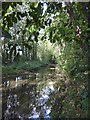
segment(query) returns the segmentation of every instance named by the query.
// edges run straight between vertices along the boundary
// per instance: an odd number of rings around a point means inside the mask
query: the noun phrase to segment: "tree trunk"
[[[32,47],[33,45],[32,50],[32,58],[31,56],[32,60],[36,60],[37,58],[37,41],[36,43],[33,41]]]

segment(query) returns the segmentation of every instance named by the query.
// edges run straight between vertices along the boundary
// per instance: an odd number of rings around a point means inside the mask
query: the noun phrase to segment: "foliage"
[[[38,43],[38,47],[37,51],[38,55],[38,60],[39,58],[42,62],[43,60],[48,62],[52,60],[54,55],[54,51],[53,53],[54,49],[54,46],[51,42],[47,40],[42,40],[44,41],[39,41]]]

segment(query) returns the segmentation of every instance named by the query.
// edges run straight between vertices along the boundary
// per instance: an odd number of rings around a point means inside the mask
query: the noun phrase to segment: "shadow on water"
[[[16,78],[12,78],[9,80],[10,79],[3,80],[3,92],[2,97],[3,105],[2,103],[3,119],[6,120],[16,120],[18,119],[23,120],[34,119],[39,118],[37,119],[44,118],[42,119],[47,118],[51,119],[52,118],[52,114],[54,110],[53,107],[55,106],[56,98],[54,101],[55,96],[54,96],[57,91],[58,91],[59,87],[57,89],[56,85],[56,81],[58,81],[60,76],[60,75],[59,71],[58,73],[56,67],[55,67],[51,66],[53,67],[48,68],[50,67],[37,71],[39,72],[31,72],[30,74],[21,76],[16,76]],[[60,102],[58,100],[57,103],[57,111],[59,111],[58,107],[60,106]]]

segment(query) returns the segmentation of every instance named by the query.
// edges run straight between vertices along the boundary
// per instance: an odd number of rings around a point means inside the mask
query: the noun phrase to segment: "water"
[[[63,102],[63,99],[65,98],[60,97],[59,94],[60,86],[58,83],[58,81],[62,80],[62,78],[60,78],[60,72],[54,67],[48,67],[48,68],[40,70],[37,72],[31,72],[28,74],[21,76],[17,76],[13,78],[8,78],[3,80],[3,96],[2,94],[3,102],[2,106],[3,114],[3,119],[6,120],[17,120],[17,119],[21,120],[38,119],[42,118],[45,119],[52,119],[52,117],[56,115],[56,117],[60,117],[60,112],[62,112],[61,98]],[[62,83],[61,81],[60,83]]]

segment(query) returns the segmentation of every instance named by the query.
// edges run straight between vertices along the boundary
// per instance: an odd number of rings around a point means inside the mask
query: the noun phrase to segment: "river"
[[[46,119],[59,118],[63,118],[63,104],[65,97],[66,92],[67,94],[67,89],[65,88],[64,81],[66,79],[64,75],[60,72],[57,66],[51,65],[50,67],[42,68],[41,70],[30,72],[24,75],[20,75],[3,79],[3,83],[2,100],[2,112],[3,120],[18,120],[41,119],[41,118]]]

